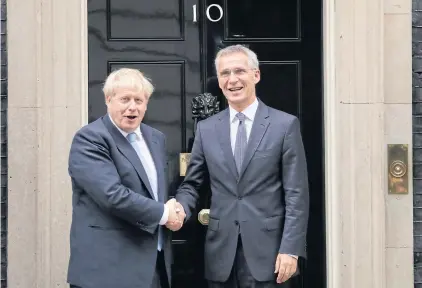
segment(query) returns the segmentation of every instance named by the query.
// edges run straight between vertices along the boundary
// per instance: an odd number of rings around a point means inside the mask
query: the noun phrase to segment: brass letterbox
[[[179,164],[180,176],[185,176],[186,174],[187,167],[189,163],[191,155],[191,153],[180,153],[179,158]]]

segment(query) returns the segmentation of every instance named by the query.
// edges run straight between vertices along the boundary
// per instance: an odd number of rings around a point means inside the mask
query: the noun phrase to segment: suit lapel
[[[157,193],[159,202],[164,202],[165,195],[159,192],[165,191],[163,184],[163,179],[164,175],[163,175],[162,171],[164,171],[162,162],[160,158],[161,156],[159,150],[159,142],[157,133],[151,129],[149,129],[143,124],[141,124],[141,131],[144,139],[150,151],[151,155],[153,159],[157,174]]]
[[[239,180],[240,180],[251,160],[260,143],[264,136],[270,122],[268,110],[268,107],[259,100],[259,105],[257,110],[250,134],[249,139],[242,166],[241,172],[239,176]]]
[[[230,170],[235,178],[238,179],[238,175],[234,158],[231,146],[230,129],[230,124],[229,109],[226,109],[220,116],[219,120],[216,125],[216,130],[218,134],[221,147],[223,151],[225,160],[228,165]]]
[[[146,173],[143,167],[138,155],[134,149],[129,142],[122,134],[114,125],[110,120],[108,115],[103,116],[103,121],[105,125],[114,139],[118,149],[128,160],[134,167],[138,175],[146,187],[150,195],[154,199],[153,193]]]

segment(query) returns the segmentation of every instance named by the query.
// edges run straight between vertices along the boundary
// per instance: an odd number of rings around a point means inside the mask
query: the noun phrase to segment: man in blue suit
[[[141,123],[147,108],[148,101],[154,89],[151,83],[137,70],[125,68],[112,72],[108,77],[103,88],[108,114],[80,129],[74,137],[69,156],[69,173],[71,178],[73,191],[73,209],[70,236],[70,257],[68,273],[68,281],[71,287],[92,288],[160,288],[169,287],[171,282],[171,247],[169,231],[165,226],[172,230],[180,229],[184,214],[176,212],[175,200],[168,201],[166,177],[166,161],[165,136],[159,131]]]

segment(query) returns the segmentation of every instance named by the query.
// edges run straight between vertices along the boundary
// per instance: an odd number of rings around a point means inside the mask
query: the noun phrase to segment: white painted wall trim
[[[340,227],[339,223],[336,219],[340,212],[340,203],[338,191],[338,180],[336,176],[337,166],[337,161],[335,155],[338,155],[336,133],[336,120],[335,111],[337,111],[336,90],[336,74],[335,65],[336,53],[335,16],[335,1],[329,0],[323,0],[323,77],[324,81],[323,85],[324,95],[324,131],[325,187],[326,247],[327,275],[327,287],[332,288],[341,287],[341,279],[340,274],[341,260],[337,251],[339,251],[341,246],[340,239]]]

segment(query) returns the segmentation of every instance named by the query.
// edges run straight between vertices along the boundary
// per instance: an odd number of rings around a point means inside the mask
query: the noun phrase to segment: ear
[[[105,103],[108,107],[108,103],[109,105],[111,101],[111,96],[106,96],[105,98],[105,102],[107,103]]]
[[[254,71],[254,84],[257,84],[260,80],[260,69],[259,71],[258,69]]]

